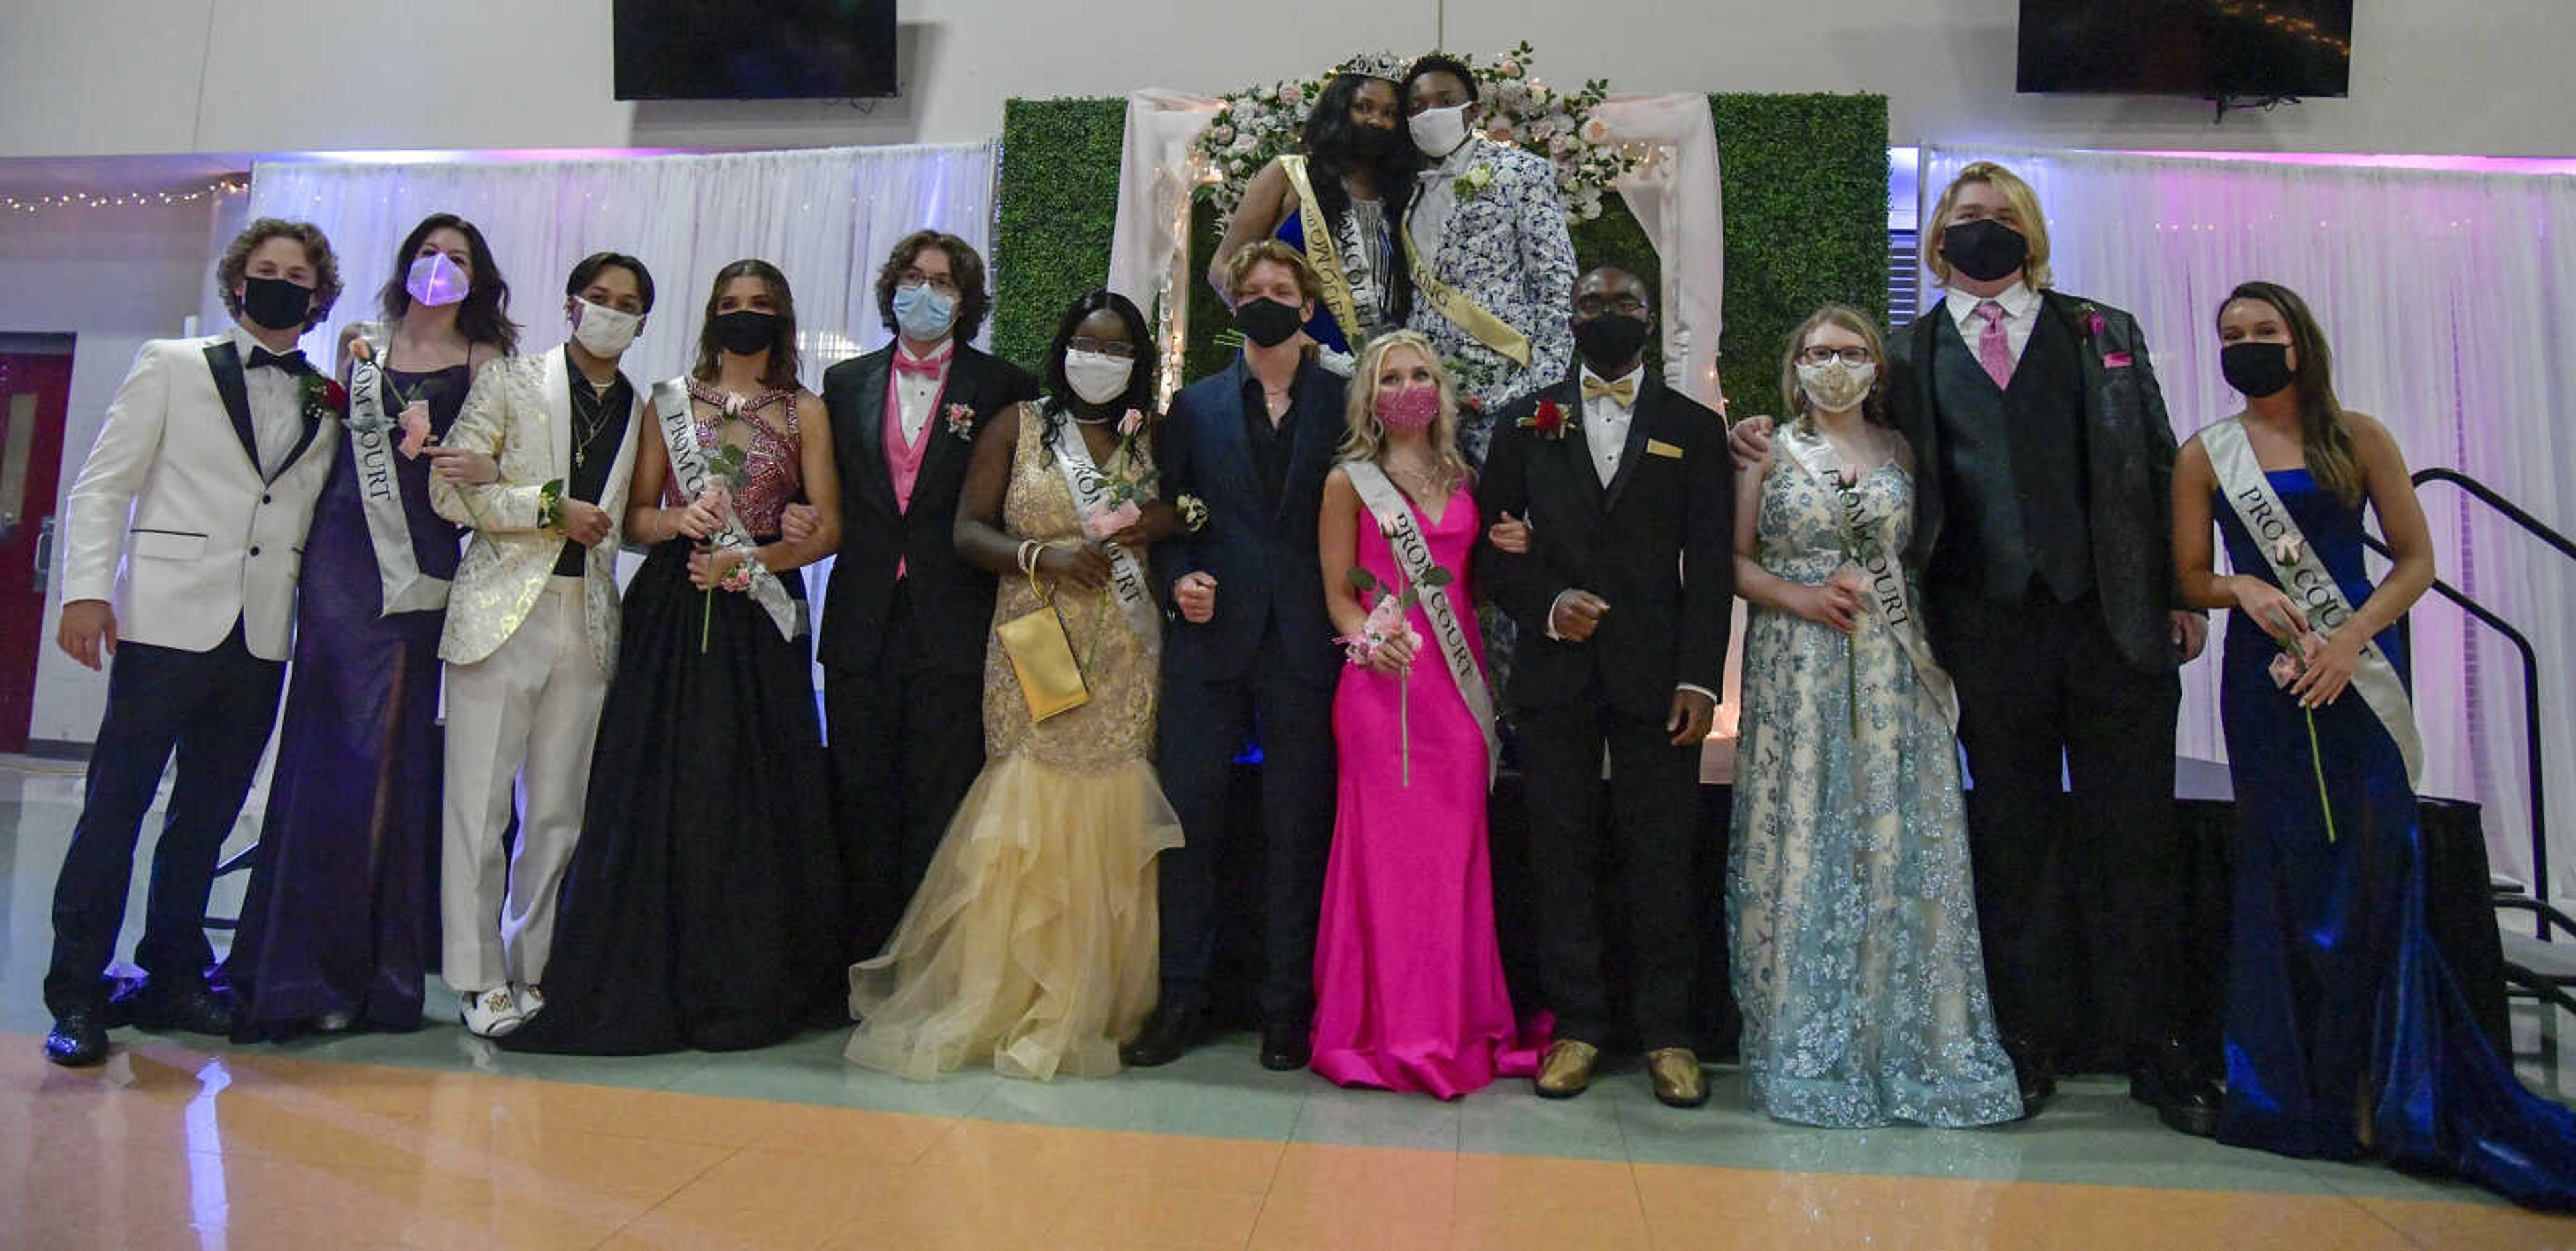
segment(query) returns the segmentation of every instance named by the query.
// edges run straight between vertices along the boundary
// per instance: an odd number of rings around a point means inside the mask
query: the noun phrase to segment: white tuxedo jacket
[[[440,515],[474,530],[451,586],[441,657],[452,664],[486,660],[524,624],[552,576],[565,537],[539,523],[545,483],[571,483],[573,419],[566,354],[559,348],[539,355],[505,357],[480,370],[444,445],[491,455],[498,461],[498,481],[460,488],[431,476],[431,504]],[[639,432],[652,419],[647,390],[629,383],[634,402],[598,503],[611,519],[608,536],[585,553],[585,623],[593,656],[604,674],[613,673],[621,614],[615,572]]]
[[[72,489],[68,502],[64,601],[109,600],[116,610],[118,639],[202,653],[219,645],[240,620],[249,652],[265,661],[289,659],[302,550],[320,492],[329,474],[340,435],[337,420],[304,420],[303,434],[272,479],[262,473],[240,355],[230,334],[209,337],[147,341],[141,348]]]

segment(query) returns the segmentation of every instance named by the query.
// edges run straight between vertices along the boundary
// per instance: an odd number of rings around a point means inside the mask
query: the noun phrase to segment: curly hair
[[[291,238],[301,245],[315,275],[312,306],[301,329],[306,331],[323,321],[344,290],[335,254],[321,228],[309,222],[263,217],[250,222],[227,246],[218,263],[217,279],[225,310],[237,318],[243,315],[241,295],[235,290],[245,282],[250,255],[270,239]]]
[[[1470,102],[1480,99],[1480,86],[1474,71],[1463,61],[1435,51],[1417,59],[1407,71],[1399,91],[1399,100],[1409,100],[1411,87],[1415,81],[1434,73],[1446,73],[1457,79],[1462,85]]]
[[[876,301],[885,329],[900,333],[892,302],[902,274],[913,266],[922,250],[937,246],[948,258],[951,279],[958,288],[956,316],[950,333],[957,342],[969,342],[976,336],[991,308],[992,302],[987,283],[985,263],[970,243],[956,235],[925,229],[904,237],[895,245],[878,274],[875,286]]]

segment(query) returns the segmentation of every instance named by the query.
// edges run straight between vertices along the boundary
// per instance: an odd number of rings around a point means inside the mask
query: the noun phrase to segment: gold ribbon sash
[[[1306,257],[1318,277],[1323,304],[1338,324],[1354,352],[1359,349],[1363,331],[1351,285],[1341,260],[1329,220],[1313,191],[1305,155],[1289,154],[1280,157],[1281,167],[1299,199],[1299,213]]]
[[[1416,296],[1427,300],[1436,312],[1468,333],[1481,344],[1526,370],[1533,359],[1528,336],[1508,325],[1471,298],[1437,278],[1414,244],[1411,230],[1412,210],[1408,205],[1402,225],[1403,239]]]
[[[2314,546],[2308,542],[2263,473],[2238,416],[2212,424],[2199,434],[2225,498],[2264,555],[2278,586],[2300,606],[2314,628],[2329,632],[2341,626],[2355,611]],[[2421,786],[2425,754],[2406,687],[2375,641],[2365,639],[2351,683],[2399,747],[2412,786]],[[2281,559],[2283,550],[2295,551],[2292,559]]]

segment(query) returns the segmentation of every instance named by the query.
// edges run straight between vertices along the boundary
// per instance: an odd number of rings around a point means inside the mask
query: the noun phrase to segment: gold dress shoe
[[[1708,1091],[1703,1072],[1694,1053],[1688,1048],[1674,1047],[1652,1051],[1646,1058],[1655,1097],[1665,1105],[1678,1108],[1695,1108],[1707,1102]]]
[[[1583,1093],[1589,1086],[1598,1054],[1597,1046],[1579,1041],[1560,1040],[1551,1044],[1546,1052],[1539,1072],[1534,1082],[1535,1093],[1541,1097],[1555,1099],[1571,1098]]]

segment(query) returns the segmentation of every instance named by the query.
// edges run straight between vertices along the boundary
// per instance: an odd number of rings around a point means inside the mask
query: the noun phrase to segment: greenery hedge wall
[[[1833,299],[1853,304],[1883,321],[1886,311],[1887,108],[1884,96],[1719,94],[1709,97],[1721,152],[1726,268],[1721,373],[1725,392],[1740,414],[1777,408],[1777,364],[1785,337],[1815,306]],[[1003,130],[993,262],[997,278],[993,347],[1004,358],[1032,365],[1042,355],[1062,306],[1104,278],[1114,219],[1125,109],[1123,98],[1008,101]],[[1659,269],[1653,249],[1624,205],[1613,197],[1598,220],[1575,223],[1573,242],[1585,265],[1616,261],[1655,282]],[[1229,351],[1214,344],[1226,321],[1216,300],[1193,299],[1188,378],[1220,367]],[[1193,216],[1193,279],[1202,272],[1221,225],[1204,203]]]

